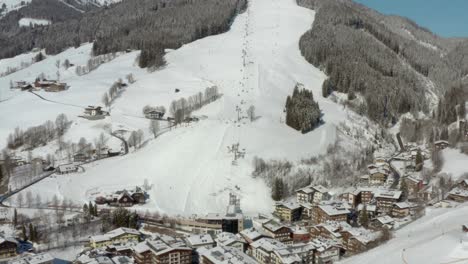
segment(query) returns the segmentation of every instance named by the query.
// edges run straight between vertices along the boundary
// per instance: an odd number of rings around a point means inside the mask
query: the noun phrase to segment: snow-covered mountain
[[[293,0],[257,0],[251,2],[247,11],[236,18],[229,32],[199,40],[169,52],[166,57],[167,65],[164,69],[151,73],[137,67],[134,62],[138,52],[125,53],[86,75],[76,76],[73,67],[67,70],[60,69],[61,81],[69,83],[71,89],[58,93],[38,93],[43,97],[58,103],[45,101],[28,92],[9,91],[9,81],[25,80],[31,81],[42,72],[51,78],[55,78],[56,70],[55,61],[69,59],[74,65],[84,65],[90,56],[91,44],[71,49],[0,79],[3,101],[0,105],[0,110],[4,116],[0,132],[1,138],[5,138],[16,127],[27,127],[40,124],[47,120],[54,120],[59,113],[65,113],[74,122],[65,139],[77,142],[82,135],[92,142],[107,124],[114,129],[145,130],[148,142],[143,148],[128,155],[98,162],[85,166],[86,172],[47,179],[31,187],[32,192],[50,197],[56,194],[80,203],[88,200],[91,194],[103,189],[129,187],[142,184],[146,178],[154,187],[150,192],[151,202],[146,207],[173,214],[204,213],[210,211],[223,211],[228,197],[227,193],[234,192],[240,195],[243,209],[248,213],[269,212],[272,208],[270,190],[262,180],[251,178],[252,157],[297,160],[326,152],[328,145],[336,141],[336,126],[350,115],[342,106],[320,96],[321,85],[326,75],[305,61],[298,48],[298,42],[301,35],[310,28],[314,18],[314,11],[297,6]],[[142,107],[146,105],[168,105],[172,100],[193,95],[212,85],[218,86],[223,97],[193,114],[207,117],[198,123],[176,128],[153,140],[148,131],[148,120],[141,118]],[[286,98],[298,81],[312,91],[324,114],[324,124],[308,134],[302,134],[285,125],[283,110]],[[102,121],[87,121],[77,117],[86,105],[99,105],[102,94],[119,78],[124,78],[127,73],[133,73],[137,81],[128,87],[112,108],[110,117]],[[228,146],[237,143],[246,151],[245,159],[240,159],[237,166],[232,166],[233,154],[228,152]],[[241,108],[241,115],[246,115],[246,110],[251,105],[255,106],[258,120],[237,122],[238,113],[236,107]],[[34,154],[44,155],[44,148]],[[174,93],[175,88],[180,89],[180,93]]]

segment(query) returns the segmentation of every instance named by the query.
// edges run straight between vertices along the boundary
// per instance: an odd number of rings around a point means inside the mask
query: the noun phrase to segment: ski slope
[[[167,66],[153,73],[138,68],[134,62],[138,52],[127,53],[83,76],[75,76],[73,69],[61,70],[61,80],[70,84],[70,90],[58,93],[39,93],[44,97],[64,104],[46,102],[29,93],[3,90],[4,102],[0,103],[0,109],[5,115],[0,132],[2,139],[17,126],[23,127],[42,123],[62,112],[66,113],[74,122],[72,135],[66,135],[69,140],[79,141],[81,128],[91,138],[90,125],[95,129],[109,125],[114,129],[145,130],[148,141],[144,147],[127,155],[97,162],[85,166],[86,172],[81,174],[60,175],[43,181],[28,190],[49,198],[55,195],[81,203],[92,199],[92,194],[107,189],[129,188],[142,184],[146,178],[153,187],[149,192],[151,201],[140,209],[157,210],[163,213],[189,215],[194,213],[225,212],[229,191],[239,195],[243,211],[248,214],[267,213],[273,211],[273,202],[270,197],[270,190],[262,180],[251,178],[253,157],[298,160],[302,158],[324,153],[329,144],[335,142],[337,125],[346,120],[346,112],[343,107],[321,96],[321,85],[326,76],[319,70],[307,63],[300,53],[298,46],[299,39],[303,33],[310,29],[314,16],[314,11],[297,6],[294,0],[251,0],[247,11],[236,18],[229,32],[205,38],[168,52],[166,56]],[[218,100],[195,113],[207,117],[197,123],[178,127],[152,140],[148,130],[148,121],[140,117],[144,105],[165,105],[167,109],[172,100],[193,95],[212,85],[218,86],[223,96]],[[284,103],[298,81],[312,91],[324,114],[324,124],[305,135],[290,128],[284,124]],[[52,56],[21,71],[0,79],[0,87],[4,87],[11,80],[25,79],[32,81],[41,71],[54,78],[56,70],[54,61],[68,59],[76,65],[84,65],[89,56],[92,44],[86,44],[76,49],[70,49],[56,56]],[[111,116],[103,120],[85,124],[76,116],[82,112],[82,106],[99,104],[103,94],[118,77],[122,78],[129,73],[133,73],[137,81],[128,87],[111,109]],[[237,142],[246,153],[245,158],[238,160],[237,166],[232,166],[233,154],[226,148]],[[245,118],[238,122],[238,115],[245,116],[249,105],[255,105],[257,120],[252,123]],[[174,93],[175,88],[181,89],[179,93]],[[18,107],[25,109],[18,113]]]
[[[461,204],[455,208],[440,209],[428,208],[426,216],[423,217],[395,232],[395,238],[380,246],[369,251],[347,259],[340,261],[339,264],[355,264],[368,263],[391,264],[401,263],[420,264],[453,263],[468,263],[468,236],[462,230],[462,225],[465,224],[468,217],[468,208],[466,204]]]

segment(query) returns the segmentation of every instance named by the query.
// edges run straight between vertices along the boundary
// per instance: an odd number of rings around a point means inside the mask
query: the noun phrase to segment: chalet
[[[441,150],[446,148],[450,146],[449,142],[445,140],[439,140],[434,142],[434,147],[437,149]]]
[[[396,203],[400,200],[402,192],[401,191],[381,190],[377,192],[376,192],[374,196],[374,197],[376,201],[377,208],[377,212],[381,214],[387,214],[391,213],[393,206],[394,203]]]
[[[291,230],[290,228],[283,225],[277,223],[273,221],[270,221],[262,225],[266,235],[273,238],[286,244],[288,243],[292,243],[292,235]]]
[[[25,84],[18,87],[21,91],[32,91],[34,89],[33,85],[32,85],[28,83],[29,84]]]
[[[422,180],[414,178],[415,177],[408,176],[403,179],[405,182],[408,188],[408,192],[410,195],[414,195],[416,194],[424,187],[423,182]]]
[[[37,88],[46,88],[52,85],[52,84],[56,84],[58,82],[54,80],[50,80],[42,79],[44,80],[36,79],[34,83],[34,86]]]
[[[386,227],[384,228],[392,229],[395,222],[395,220],[391,217],[387,215],[386,215],[379,217],[371,221],[371,226],[373,226],[375,228],[381,228]]]
[[[462,189],[458,187],[456,187],[450,191],[447,197],[447,199],[462,203],[468,201],[468,190]]]
[[[339,261],[340,257],[340,255],[341,247],[335,243],[331,241],[316,240],[310,241],[315,245],[316,249],[314,254],[315,262],[313,262],[317,264],[320,263],[324,263],[331,264]]]
[[[242,251],[242,252],[246,251],[247,247],[247,243],[245,239],[239,234],[235,234],[227,232],[223,232],[219,234],[218,234],[215,240],[216,244],[216,246],[223,246],[236,248]]]
[[[74,160],[74,162],[86,162],[90,157],[84,153],[79,153],[75,154],[73,158]]]
[[[460,181],[459,181],[457,185],[457,187],[461,189],[468,190],[468,179],[464,179]]]
[[[330,199],[330,196],[327,189],[321,185],[316,185],[318,186],[313,186],[312,188],[314,191],[313,199],[312,202],[315,203],[319,203],[322,201]]]
[[[409,202],[400,202],[394,204],[392,210],[391,215],[396,218],[403,218],[409,216],[417,207],[417,205]]]
[[[275,210],[274,214],[278,217],[283,221],[293,222],[294,221],[298,221],[301,217],[302,209],[300,205],[294,202],[277,202],[275,206]]]
[[[292,234],[292,239],[293,243],[297,243],[301,242],[305,243],[309,241],[310,241],[311,237],[310,232],[304,227],[303,227],[296,226],[291,228]]]
[[[318,203],[324,200],[328,200],[330,197],[326,188],[320,185],[315,186],[311,185],[309,185],[296,191],[296,199],[298,203]]]
[[[342,227],[341,223],[345,223],[343,222],[337,222],[331,221],[329,222],[323,223],[313,226],[310,230],[310,234],[312,239],[324,239],[337,241],[341,241],[342,237],[341,233],[342,229]]]
[[[11,85],[11,88],[15,88],[19,89],[24,86],[30,85],[31,84],[25,81],[16,81],[12,87]]]
[[[364,175],[360,176],[358,182],[359,180],[359,184],[365,185],[369,184],[369,175]]]
[[[95,248],[107,247],[109,245],[121,243],[121,244],[131,242],[129,241],[134,241],[138,242],[141,238],[141,233],[137,230],[134,229],[121,227],[113,230],[103,235],[90,236],[90,247]]]
[[[360,203],[364,204],[368,204],[372,201],[374,194],[374,190],[369,188],[361,188],[359,191],[359,195],[358,199]]]
[[[140,190],[137,190],[131,194],[131,197],[135,203],[144,204],[146,200],[146,196],[144,192]]]
[[[369,171],[369,184],[372,185],[382,185],[387,181],[388,173],[385,171],[381,169],[372,169],[370,170]]]
[[[314,192],[312,188],[309,187],[311,186],[309,186],[296,190],[296,199],[298,203],[311,203],[313,200],[313,196]]]
[[[417,197],[422,200],[428,202],[432,200],[437,198],[438,194],[435,188],[431,185],[428,185],[424,187],[418,192]]]
[[[12,238],[0,238],[0,259],[13,257],[17,255],[18,241]]]
[[[241,237],[245,239],[248,244],[250,244],[262,238],[266,237],[266,235],[262,233],[258,230],[254,228],[248,228],[250,229],[245,229],[243,230],[239,233]]]
[[[162,119],[165,114],[165,112],[156,110],[152,110],[145,112],[145,117],[149,119]]]
[[[314,205],[310,203],[300,203],[301,209],[302,207],[302,211],[301,218],[304,219],[311,219]]]
[[[195,249],[203,247],[204,248],[212,248],[216,246],[216,244],[214,240],[210,234],[202,234],[200,235],[192,235],[186,238],[186,242],[188,246]]]
[[[64,165],[59,165],[56,170],[58,174],[66,174],[78,172],[79,167],[73,164],[62,164]]]
[[[149,240],[142,242],[133,247],[134,255],[133,255],[135,263],[140,264],[148,264],[152,263],[163,264],[192,264],[193,258],[192,249],[181,243],[171,245],[161,240]]]
[[[184,120],[184,122],[188,123],[193,122],[198,122],[199,120],[199,118],[195,117],[186,117]]]
[[[346,253],[350,255],[360,253],[370,249],[377,246],[377,240],[379,237],[380,232],[374,232],[368,229],[360,227],[361,228],[347,228],[341,232],[342,237],[343,245],[346,250]]]
[[[48,86],[44,87],[44,90],[48,92],[58,92],[63,91],[65,90],[67,86],[66,83],[60,83],[57,82],[53,83]]]
[[[316,206],[313,211],[312,220],[313,223],[316,224],[324,223],[328,221],[334,221],[338,222],[342,221],[346,222],[348,218],[348,215],[350,212],[346,206],[342,203],[327,203]]]
[[[85,108],[85,115],[90,116],[101,116],[105,114],[105,111],[102,110],[102,107],[98,106],[89,106]]]
[[[135,202],[131,195],[125,190],[118,193],[117,194],[119,195],[116,200],[113,200],[116,202],[109,204],[112,205],[117,206],[128,207],[133,206],[133,205]]]
[[[349,188],[339,195],[339,198],[344,202],[346,202],[351,205],[352,208],[355,208],[359,203],[358,199],[360,192],[358,189],[353,188]]]

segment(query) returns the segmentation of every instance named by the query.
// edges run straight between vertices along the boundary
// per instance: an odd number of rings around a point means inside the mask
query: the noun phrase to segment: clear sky
[[[365,5],[382,13],[402,16],[407,17],[424,27],[441,36],[446,37],[468,37],[468,0],[354,0],[354,1]]]

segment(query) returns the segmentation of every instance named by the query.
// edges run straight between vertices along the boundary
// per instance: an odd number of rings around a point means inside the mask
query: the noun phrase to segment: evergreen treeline
[[[425,91],[430,88],[430,80],[435,84],[434,92],[440,95],[457,80],[468,74],[468,43],[459,39],[442,39],[406,19],[393,16],[385,16],[350,1],[330,0],[298,0],[299,4],[317,11],[312,29],[303,35],[300,41],[300,48],[303,55],[309,62],[325,71],[329,78],[323,85],[323,95],[328,96],[333,90],[351,94],[360,93],[364,99],[362,108],[370,118],[383,124],[394,123],[403,112],[429,112]]]
[[[286,124],[291,127],[303,133],[306,133],[314,129],[321,121],[321,112],[318,103],[314,101],[313,95],[311,91],[307,90],[299,84],[296,84],[292,96],[287,97],[285,109],[286,113]]]
[[[0,58],[11,57],[30,50],[35,47],[45,48],[48,54],[56,54],[68,47],[77,46],[85,42],[94,42],[93,51],[95,55],[105,54],[130,49],[137,49],[142,50],[139,63],[141,67],[154,66],[160,66],[164,64],[164,49],[168,48],[175,49],[182,45],[207,36],[224,32],[228,30],[235,16],[246,8],[247,0],[175,0],[171,1],[159,0],[125,0],[109,7],[85,13],[80,17],[62,22],[58,22],[46,27],[24,28],[7,38],[4,34],[0,35],[0,45],[2,49],[0,53]]]

